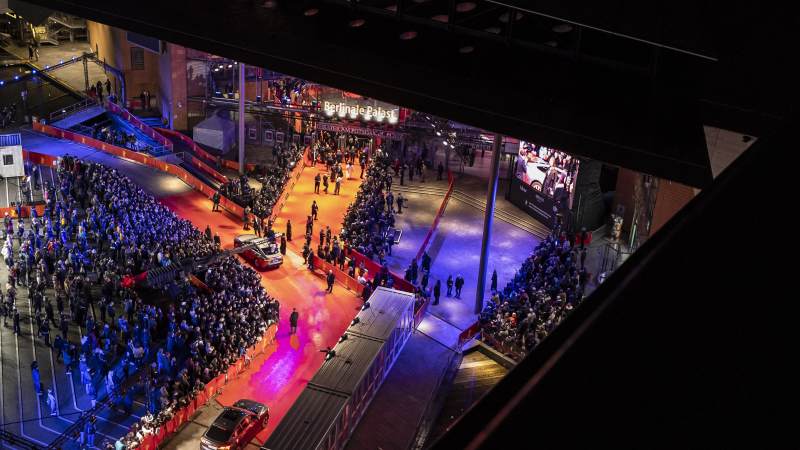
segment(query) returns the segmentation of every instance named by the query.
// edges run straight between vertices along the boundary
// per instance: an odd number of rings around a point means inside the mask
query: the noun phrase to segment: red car
[[[269,416],[269,408],[265,405],[255,401],[243,399],[238,401],[231,407],[226,407],[204,434],[201,440],[201,450],[241,450],[263,429],[267,427]]]
[[[234,247],[237,248],[254,242],[256,246],[241,253],[246,259],[250,260],[255,267],[261,269],[269,269],[279,267],[283,262],[283,256],[277,243],[277,239],[281,237],[281,233],[276,233],[275,238],[259,237],[254,234],[238,236],[234,240]]]

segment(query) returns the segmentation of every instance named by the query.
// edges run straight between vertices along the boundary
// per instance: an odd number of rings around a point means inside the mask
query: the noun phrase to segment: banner
[[[556,214],[559,209],[556,201],[552,200],[518,178],[513,177],[510,190],[510,199],[511,203],[518,207],[535,219],[547,228],[552,228],[555,224]],[[565,210],[565,217],[569,215],[569,210]]]

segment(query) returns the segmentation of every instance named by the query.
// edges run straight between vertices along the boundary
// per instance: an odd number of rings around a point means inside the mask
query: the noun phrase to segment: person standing
[[[48,390],[47,400],[47,404],[50,406],[51,410],[51,416],[55,416],[58,415],[58,403],[56,398],[53,393],[52,389]]]
[[[584,248],[581,252],[580,258],[581,264],[581,269],[583,269],[585,264],[585,262],[587,255],[587,250]]]
[[[446,295],[449,297],[452,295],[452,288],[454,283],[453,282],[452,275],[449,275],[447,281],[446,279],[447,293]]]
[[[252,218],[252,222],[253,228],[257,236],[261,237],[261,225],[259,220],[256,214],[254,214]]]
[[[94,443],[96,430],[95,418],[94,419],[88,420],[84,428],[84,432],[86,437],[86,442],[90,448],[94,447]]]
[[[207,225],[207,227],[204,232],[207,239],[210,240],[212,239],[212,232],[210,228],[210,225]],[[103,315],[103,320],[105,323],[105,315]]]
[[[20,319],[19,312],[15,307],[14,311],[13,322],[13,333],[19,335],[17,336],[21,336]]]
[[[32,377],[34,385],[37,395],[42,395],[42,392],[40,380],[40,375],[37,361],[33,361],[31,364]]]
[[[440,161],[438,166],[437,169],[437,181],[443,179],[443,175],[444,169],[443,163]]]
[[[281,236],[280,250],[281,254],[285,256],[286,254],[286,249],[287,243],[286,245],[286,240],[285,236]]]
[[[341,184],[342,180],[342,177],[338,176],[336,180],[335,185],[334,195],[339,195],[340,191]]]
[[[455,297],[460,299],[461,297],[461,291],[464,284],[464,279],[459,275],[458,275],[455,281],[455,285],[456,293]]]
[[[327,173],[326,172],[323,176],[323,180],[322,181],[323,185],[323,189],[324,193],[328,193],[329,182]]]
[[[145,98],[148,109],[151,105],[151,96],[149,90],[148,90],[146,91],[145,92]]]
[[[414,259],[412,259],[411,267],[412,271],[411,278],[412,276],[413,283],[416,283],[418,275],[418,270],[419,266],[417,261],[415,257]]]
[[[400,168],[399,172],[400,176],[400,185],[403,186],[404,184],[404,179],[406,167],[407,166],[403,165]]]
[[[435,285],[433,287],[433,292],[434,300],[433,305],[438,305],[441,292],[441,280],[437,280]]]
[[[213,206],[212,211],[219,211],[219,206],[221,198],[221,194],[220,194],[219,190],[217,190],[212,197],[213,202]]]
[[[321,176],[319,173],[317,173],[314,180],[315,183],[314,188],[314,192],[318,194],[320,190]]]
[[[491,290],[496,292],[497,288],[498,277],[497,274],[496,269],[495,269],[491,277]]]
[[[316,201],[314,201],[312,202],[311,211],[311,218],[312,216],[313,220],[317,220],[318,208],[319,210],[317,203],[316,205]]]
[[[296,308],[294,308],[292,313],[290,316],[290,333],[288,334],[296,334],[297,332],[297,327],[299,316],[298,311],[297,313]]]
[[[249,215],[250,215],[249,211],[249,207],[245,207],[244,211],[243,212],[243,221],[244,225],[243,229],[245,230],[249,230],[249,219],[250,219]]]
[[[423,163],[425,162],[421,162],[421,167],[420,171],[421,177],[420,182],[425,182],[425,178],[427,170],[427,166]]]
[[[334,275],[332,270],[330,270],[328,275],[327,276],[327,283],[328,287],[326,291],[330,293],[332,293],[333,286],[335,281],[335,275]]]
[[[397,213],[400,214],[402,214],[403,201],[404,200],[401,193],[398,193],[398,195],[396,199],[396,204],[397,202],[398,209]]]
[[[584,250],[585,246],[584,248],[585,243],[588,238],[588,234],[585,227],[582,227],[582,230],[580,234],[581,240],[581,245],[580,249],[583,250]]]
[[[214,241],[217,247],[219,247],[221,244],[221,239],[219,235],[219,232],[216,232],[214,236]]]
[[[291,221],[289,220],[287,220],[286,231],[286,236],[288,241],[292,241],[292,230]]]
[[[143,89],[139,96],[140,100],[141,108],[144,110],[146,108],[145,97],[145,92]]]

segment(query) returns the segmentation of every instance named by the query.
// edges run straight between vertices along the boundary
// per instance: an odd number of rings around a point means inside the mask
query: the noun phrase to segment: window
[[[6,165],[13,165],[14,163],[14,159],[12,154],[7,154],[9,155],[3,155],[3,164]]]

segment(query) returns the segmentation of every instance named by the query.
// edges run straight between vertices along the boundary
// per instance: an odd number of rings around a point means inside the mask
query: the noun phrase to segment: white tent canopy
[[[194,127],[193,134],[193,140],[207,149],[216,150],[221,154],[225,153],[235,146],[236,138],[235,123],[229,120],[215,115],[206,119]]]

